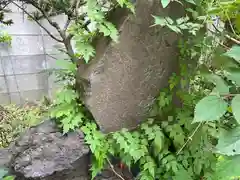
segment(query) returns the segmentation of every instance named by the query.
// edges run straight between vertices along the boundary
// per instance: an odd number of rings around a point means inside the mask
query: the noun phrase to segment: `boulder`
[[[49,120],[37,126],[30,129],[11,145],[9,149],[12,155],[11,161],[9,165],[17,176],[17,179],[37,179],[50,180],[54,179],[63,180],[89,180],[89,148],[85,145],[84,140],[84,136],[82,132],[78,131],[70,133],[64,135],[58,130],[57,126],[53,121]]]
[[[24,133],[14,142],[8,148],[0,149],[0,170],[5,170],[10,172],[8,173],[16,176],[15,180],[86,180],[90,180],[91,178],[89,170],[90,166],[90,155],[88,146],[84,145],[83,133],[79,131],[70,133],[66,135],[62,135],[54,121],[48,120],[28,130]],[[111,167],[107,166],[95,179],[98,180],[116,180],[120,179],[113,171]],[[127,168],[121,170],[118,166],[119,160],[113,161],[114,171],[126,179],[133,179],[132,175]]]
[[[92,60],[88,66],[83,69],[80,67],[78,71],[78,77],[86,78],[89,82],[89,86],[83,100],[97,122],[101,130],[106,133],[113,132],[125,128],[131,129],[136,127],[139,123],[147,117],[156,97],[159,93],[160,89],[166,87],[168,83],[169,76],[178,69],[177,62],[178,50],[177,46],[178,36],[167,28],[163,28],[159,26],[155,26],[151,27],[154,23],[153,15],[180,17],[183,13],[180,3],[172,2],[168,8],[163,9],[159,0],[140,0],[136,2],[136,15],[130,13],[125,9],[118,9],[111,14],[113,21],[118,27],[120,34],[119,43],[110,42],[105,38],[100,39],[96,44],[96,57]]]

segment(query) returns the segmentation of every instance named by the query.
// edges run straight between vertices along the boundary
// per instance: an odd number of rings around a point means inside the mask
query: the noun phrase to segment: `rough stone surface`
[[[9,169],[9,173],[16,176],[15,180],[89,180],[91,179],[89,171],[90,165],[90,159],[89,148],[84,144],[83,135],[81,132],[70,133],[66,136],[63,136],[58,130],[55,123],[49,120],[37,126],[32,128],[26,132],[18,139],[7,148],[3,149],[0,149],[0,168]],[[120,179],[114,172],[108,165],[94,180],[118,180]],[[133,179],[132,175],[127,168],[121,170],[118,165],[119,161],[114,160],[112,163],[116,172],[127,180]]]
[[[76,132],[67,134],[69,135],[64,136],[58,131],[56,126],[53,121],[46,121],[38,126],[32,128],[22,135],[15,143],[11,145],[10,150],[12,154],[10,165],[15,173],[19,177],[16,179],[24,179],[28,178],[33,179],[38,179],[49,180],[53,179],[64,180],[85,180],[89,179],[88,175],[89,165],[89,148],[85,145],[82,132]]]
[[[10,150],[6,148],[4,149],[0,149],[0,168],[7,167],[8,166],[12,156],[11,157],[11,152],[8,151]]]
[[[121,12],[117,16],[120,35],[119,43],[108,42],[104,39],[99,41],[97,45],[97,52],[96,57],[88,67],[83,71],[79,68],[79,76],[87,78],[90,82],[89,92],[84,101],[98,123],[103,132],[110,132],[118,130],[122,128],[133,128],[137,126],[139,122],[145,118],[161,88],[167,86],[169,76],[175,71],[177,62],[177,42],[178,38],[176,34],[167,28],[161,28],[160,26],[150,27],[154,23],[152,15],[171,16],[179,17],[181,13],[181,6],[177,3],[171,3],[171,6],[165,9],[161,8],[160,0],[145,0],[136,2],[136,15],[132,15],[128,13]]]

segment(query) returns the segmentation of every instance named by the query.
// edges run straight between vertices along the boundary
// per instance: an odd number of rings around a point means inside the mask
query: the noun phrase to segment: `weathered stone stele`
[[[119,43],[109,42],[108,44],[106,39],[102,39],[97,43],[96,50],[96,58],[92,60],[91,64],[83,71],[79,70],[79,75],[90,80],[90,94],[83,99],[103,132],[111,132],[119,130],[122,128],[133,128],[137,126],[141,120],[145,119],[160,89],[167,86],[169,76],[175,71],[177,64],[177,44],[178,36],[167,28],[163,28],[159,26],[150,26],[154,24],[153,15],[176,17],[180,17],[183,11],[178,3],[172,3],[168,8],[163,9],[159,0],[138,0],[136,3],[136,14],[134,15],[123,9],[116,11],[115,15],[117,19],[116,23],[120,33]]]

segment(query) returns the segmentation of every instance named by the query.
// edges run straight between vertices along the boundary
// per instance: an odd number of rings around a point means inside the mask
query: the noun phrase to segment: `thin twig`
[[[51,55],[46,53],[46,55],[54,59],[55,60],[57,60],[57,58]]]
[[[42,13],[43,17],[45,17],[45,18],[48,22],[48,23],[54,27],[59,33],[61,36],[61,32],[62,33],[60,28],[58,24],[55,22],[54,22],[51,20],[50,19],[44,10],[40,8],[40,7],[33,3],[30,4],[35,7],[37,9]]]
[[[224,35],[226,38],[236,43],[236,44],[240,45],[240,41],[226,34],[227,35]],[[214,29],[220,33],[222,32],[213,24]],[[211,30],[209,30],[213,33],[215,33]]]
[[[198,125],[191,135],[192,136],[189,136],[187,140],[184,144],[179,150],[177,153],[178,156],[184,148],[185,148],[189,141],[192,141],[192,139],[195,134],[202,124],[202,122],[198,124]]]
[[[228,35],[225,35],[225,37],[229,39],[230,40],[231,40],[237,44],[240,45],[240,41]]]
[[[3,11],[10,3],[11,2],[7,2],[6,5],[1,8]]]
[[[227,50],[231,48],[229,47],[224,44],[219,42],[220,45]]]
[[[25,13],[32,19],[42,28],[46,31],[49,36],[55,40],[62,43],[64,41],[57,38],[53,35],[49,32],[51,31],[48,31],[46,27],[45,27],[37,20],[29,13],[23,8],[17,4],[17,3],[12,0],[11,1],[12,3],[19,8]]]
[[[120,179],[125,180],[120,174],[115,171],[114,167],[111,163],[109,159],[107,158],[108,163],[110,166],[112,170],[115,174],[116,175],[120,178]]]

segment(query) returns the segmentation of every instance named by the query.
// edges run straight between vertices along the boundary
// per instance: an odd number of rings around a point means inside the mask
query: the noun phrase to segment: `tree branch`
[[[71,17],[70,19],[69,15],[66,23],[64,27],[64,30],[63,30],[65,34],[71,22]]]
[[[71,44],[71,39],[72,39],[74,35],[70,34],[64,39],[64,42],[63,42],[66,49],[68,56],[72,59],[70,60],[74,63],[77,63],[78,59],[75,55],[73,48]]]
[[[55,22],[50,19],[50,18],[43,9],[38,6],[35,2],[32,2],[31,5],[33,5],[36,9],[40,11],[44,19],[45,18],[48,22],[48,23],[56,29],[62,38],[64,40],[66,37],[66,35],[64,31],[62,30],[61,29],[58,23]]]
[[[51,25],[58,31],[62,38],[64,38],[62,36],[62,32],[59,26],[56,22],[52,21],[43,9],[42,9],[34,3],[31,3],[31,5],[32,5],[42,13],[43,17],[47,20],[50,25]]]
[[[63,43],[63,40],[61,40],[56,37],[52,34],[51,33],[51,32],[47,30],[47,28],[42,25],[39,21],[34,18],[34,16],[33,16],[29,13],[22,7],[17,4],[17,3],[12,0],[11,0],[11,4],[12,3],[16,6],[22,10],[23,10],[24,14],[25,13],[32,19],[43,29],[44,29],[45,33],[46,31],[48,35],[55,40],[59,42]]]

